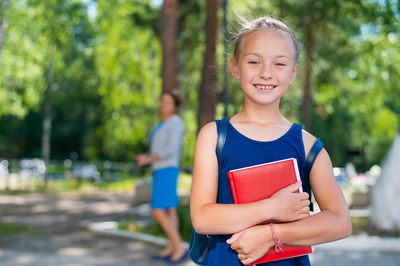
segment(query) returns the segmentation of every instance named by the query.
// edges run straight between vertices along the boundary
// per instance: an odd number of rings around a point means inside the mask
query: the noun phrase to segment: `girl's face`
[[[164,93],[163,93],[160,100],[160,103],[159,107],[161,115],[164,116],[168,117],[174,114],[176,110],[176,108],[174,100],[172,96],[168,94]]]
[[[230,64],[232,75],[239,80],[245,95],[245,99],[260,104],[271,104],[279,101],[286,91],[288,87],[295,79],[298,67],[295,61],[295,50],[291,39],[288,34],[275,30],[259,30],[249,34],[243,38],[241,45],[240,53],[238,59],[232,58]]]

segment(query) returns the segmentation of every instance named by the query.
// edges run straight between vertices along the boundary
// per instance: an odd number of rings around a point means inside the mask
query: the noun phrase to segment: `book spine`
[[[232,192],[233,200],[236,205],[238,202],[237,196],[236,189],[235,185],[234,180],[233,174],[230,172],[227,173],[231,188]]]

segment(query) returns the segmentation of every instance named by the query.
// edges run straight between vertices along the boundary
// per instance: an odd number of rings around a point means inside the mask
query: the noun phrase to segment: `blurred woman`
[[[159,259],[172,263],[183,261],[187,256],[187,251],[183,248],[179,228],[178,216],[176,209],[179,203],[177,192],[177,182],[180,170],[179,167],[182,144],[185,129],[182,121],[177,112],[181,104],[181,98],[178,90],[164,91],[161,96],[159,108],[161,117],[161,121],[156,125],[150,136],[151,148],[149,154],[140,154],[135,157],[138,167],[143,166],[148,164],[152,164],[152,171],[153,181],[151,203],[153,217],[160,225],[167,237],[167,246],[152,258]]]

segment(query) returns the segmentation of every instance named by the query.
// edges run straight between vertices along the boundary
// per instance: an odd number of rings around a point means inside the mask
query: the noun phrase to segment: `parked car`
[[[43,178],[45,177],[46,169],[46,165],[44,161],[41,159],[36,158],[32,159],[24,159],[20,161],[19,166],[19,174],[20,178]]]
[[[74,166],[72,173],[72,177],[75,178],[85,180],[96,181],[100,180],[100,173],[97,169],[96,165],[92,164],[86,164],[84,165]]]
[[[9,174],[8,165],[9,164],[7,160],[4,160],[0,161],[0,179],[2,178],[6,178],[8,175]]]
[[[334,167],[333,170],[335,178],[339,185],[346,185],[348,182],[348,177],[346,171],[346,169],[341,167]]]

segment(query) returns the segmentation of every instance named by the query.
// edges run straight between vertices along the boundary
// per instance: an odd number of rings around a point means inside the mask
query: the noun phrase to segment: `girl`
[[[205,265],[234,265],[249,264],[261,257],[271,248],[281,243],[291,245],[312,245],[332,241],[346,237],[351,233],[351,224],[347,205],[333,175],[332,165],[328,153],[323,149],[316,159],[310,175],[310,183],[321,212],[309,217],[309,198],[307,193],[294,193],[301,185],[301,181],[289,186],[274,194],[271,198],[248,204],[234,205],[227,175],[229,170],[250,166],[293,157],[297,159],[299,169],[303,169],[306,156],[316,139],[313,135],[303,130],[301,125],[292,123],[282,115],[279,108],[280,100],[290,85],[295,79],[298,70],[299,44],[293,32],[281,21],[267,17],[262,17],[250,22],[244,21],[242,30],[237,34],[234,43],[234,54],[230,61],[230,67],[233,77],[239,80],[244,94],[244,104],[242,110],[230,119],[225,143],[221,158],[221,166],[219,170],[216,154],[217,132],[219,121],[208,123],[200,130],[196,144],[193,177],[191,193],[191,210],[192,224],[198,233],[209,234],[211,238]],[[308,255],[265,264],[269,265],[310,265]],[[259,225],[266,220],[276,220],[284,223],[269,225]]]
[[[184,125],[181,119],[177,114],[181,102],[181,98],[177,90],[164,91],[161,96],[160,105],[161,122],[155,128],[150,136],[151,142],[151,150],[150,154],[140,154],[135,157],[138,167],[148,164],[152,164],[153,179],[151,205],[152,209],[152,215],[159,224],[166,234],[168,242],[165,248],[158,254],[152,257],[155,259],[161,259],[171,263],[180,262],[185,259],[187,253],[183,247],[179,229],[178,218],[176,208],[178,206],[177,181],[179,174],[179,165],[182,142],[184,131]]]

